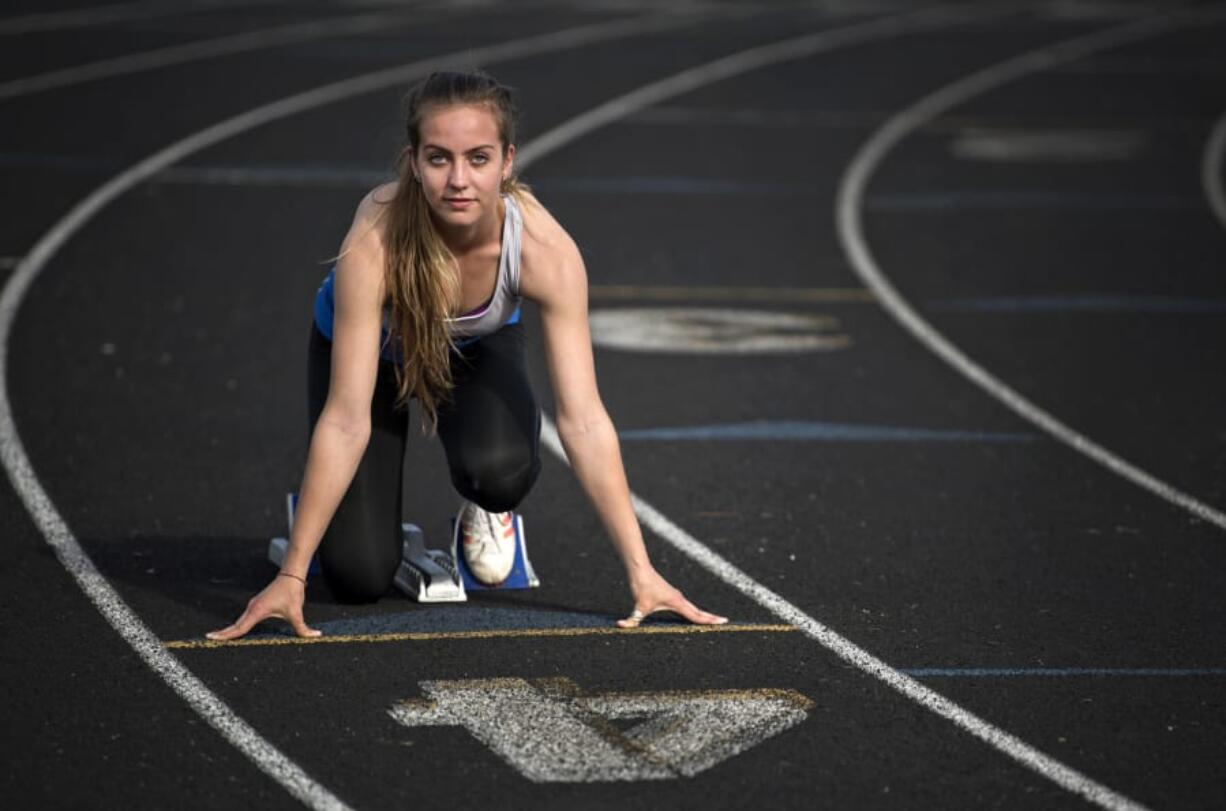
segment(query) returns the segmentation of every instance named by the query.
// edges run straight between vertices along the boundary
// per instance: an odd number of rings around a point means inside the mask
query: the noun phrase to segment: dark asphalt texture
[[[743,356],[595,352],[602,397],[619,430],[796,420],[1027,434],[1023,442],[623,441],[630,488],[693,536],[810,615],[896,668],[1224,668],[1226,534],[1046,436],[944,364],[873,303],[743,302],[717,305],[834,316],[853,344],[841,351]],[[107,207],[57,253],[25,297],[10,338],[8,388],[21,440],[43,487],[99,569],[160,640],[190,640],[229,622],[276,571],[264,558],[268,538],[284,533],[283,494],[297,485],[306,453],[305,357],[313,294],[369,182],[387,168],[400,140],[399,89],[362,95],[264,126],[196,154],[176,168],[331,169],[331,179],[219,184],[172,174],[146,182]],[[188,649],[171,652],[261,734],[352,807],[810,808],[1082,807],[1087,803],[858,670],[800,632],[457,639]],[[979,95],[903,140],[874,175],[866,196],[866,235],[883,272],[940,332],[1024,396],[1140,468],[1220,510],[1226,503],[1226,320],[1221,309],[1072,308],[1001,312],[953,305],[975,299],[1024,296],[1125,296],[1226,302],[1226,227],[1210,210],[1199,181],[1205,141],[1226,104],[1226,19],[1107,50]],[[591,133],[528,168],[525,178],[580,244],[592,284],[859,288],[832,216],[839,181],[859,146],[894,112],[962,76],[1015,55],[1153,11],[1139,4],[1036,4],[974,21],[919,30],[749,72],[660,104],[691,117],[671,123],[650,109]],[[6,807],[294,808],[300,804],[199,718],[110,627],[63,569],[7,479],[0,489],[4,749],[0,800]],[[631,4],[498,3],[468,8],[431,4],[378,34],[328,37],[1,100],[0,171],[5,179],[0,257],[21,257],[78,200],[140,158],[215,122],[306,89],[436,54],[647,12]],[[694,777],[660,781],[558,784],[529,782],[461,727],[402,727],[386,711],[433,679],[569,677],[586,693],[782,688],[815,702],[804,722]],[[1219,808],[1216,768],[1226,741],[1226,675],[922,676],[926,685],[1092,779],[1153,808]],[[617,95],[736,51],[923,5],[883,2],[879,8],[778,2],[743,15],[713,13],[672,29],[483,66],[522,94],[521,144]],[[543,448],[544,472],[522,508],[541,589],[477,594],[449,614],[392,592],[373,606],[338,605],[319,579],[308,586],[307,622],[359,629],[425,613],[480,629],[536,610],[610,621],[631,608],[618,561],[571,473]],[[117,55],[248,30],[386,8],[315,1],[226,5],[154,18],[2,37],[0,82]],[[950,140],[970,129],[1125,132],[1139,145],[1121,160],[974,161],[954,157]],[[643,528],[655,565],[700,605],[746,624],[780,621]],[[438,546],[456,506],[437,444],[416,438],[408,462],[409,514]],[[593,183],[627,178],[744,183],[744,190],[610,191]],[[527,308],[533,383],[547,413],[553,412],[535,312]],[[85,3],[10,5],[12,15]],[[592,307],[657,305],[592,299]]]

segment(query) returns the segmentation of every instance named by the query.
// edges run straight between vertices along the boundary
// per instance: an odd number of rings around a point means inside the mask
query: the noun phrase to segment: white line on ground
[[[992,746],[999,751],[1065,789],[1107,809],[1142,809],[1141,805],[1038,750],[895,669],[811,617],[681,529],[643,499],[631,493],[637,516],[656,534],[723,581],[799,629],[849,663]],[[721,59],[632,91],[550,130],[519,151],[521,167],[622,116],[629,115],[647,105],[763,66],[810,56],[827,49],[830,43],[817,34],[759,47]],[[876,26],[870,38],[883,39],[889,36],[881,24],[916,28],[920,24],[932,24],[936,18],[908,15],[862,26],[850,39],[863,41],[868,26]],[[542,414],[542,438],[548,448],[564,462],[569,463],[553,422]],[[839,42],[848,42],[849,34],[843,33]]]
[[[1226,113],[1223,113],[1216,123],[1207,141],[1204,152],[1202,174],[1202,182],[1205,194],[1211,209],[1223,227],[1226,227],[1226,191],[1223,187],[1224,157],[1226,153]]]
[[[936,330],[899,294],[874,260],[865,237],[861,213],[865,192],[872,174],[893,148],[919,127],[974,96],[1024,76],[1108,48],[1121,46],[1187,25],[1215,23],[1221,16],[1221,6],[1215,6],[1215,13],[1173,14],[1150,18],[1070,39],[1014,57],[969,75],[926,96],[892,117],[868,139],[850,162],[840,184],[836,209],[837,230],[854,270],[886,310],[921,343],[970,380],[1025,419],[1115,473],[1208,522],[1226,530],[1226,514],[1161,481],[1056,419],[999,380]]]
[[[145,158],[92,192],[54,225],[21,260],[0,294],[0,459],[10,480],[36,525],[66,569],[115,630],[165,682],[226,739],[292,795],[312,809],[347,809],[345,804],[251,727],[164,647],[95,566],[43,488],[26,453],[13,417],[7,382],[9,336],[26,291],[56,253],[94,216],[124,193],[166,167],[212,145],[275,120],[341,100],[415,80],[436,69],[494,63],[573,48],[600,41],[660,31],[693,23],[695,15],[667,14],[596,23],[421,60],[309,90],[254,109],[199,131]]]
[[[219,8],[280,4],[291,4],[285,0],[188,0],[184,2],[168,3],[163,0],[141,0],[137,2],[112,4],[85,9],[76,9],[19,16],[0,20],[0,35],[21,34],[43,31],[72,28],[181,14],[187,14]]]
[[[403,9],[397,12],[355,15],[261,29],[123,55],[0,83],[0,101],[58,88],[211,58],[311,41],[315,39],[347,36],[385,30],[416,21],[419,14],[407,14]],[[416,3],[405,0],[405,7]]]

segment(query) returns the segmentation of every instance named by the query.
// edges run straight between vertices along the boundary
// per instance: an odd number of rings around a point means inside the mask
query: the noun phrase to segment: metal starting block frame
[[[511,572],[503,583],[493,586],[482,583],[474,576],[464,560],[459,515],[451,519],[452,536],[449,550],[426,548],[421,528],[411,523],[402,524],[402,559],[394,578],[394,585],[411,598],[422,603],[467,601],[467,590],[539,588],[540,582],[528,557],[522,516],[515,514],[514,523],[516,550]],[[268,550],[268,560],[280,568],[288,550],[288,537],[271,538]],[[291,534],[298,497],[297,493],[289,493],[286,498],[287,524]],[[321,572],[317,554],[312,557],[308,573],[313,576]]]
[[[402,527],[403,536],[402,559],[394,579],[394,585],[407,595],[419,602],[461,602],[467,600],[464,582],[455,564],[454,549],[451,555],[447,551],[425,548],[422,530],[414,524],[404,523]]]

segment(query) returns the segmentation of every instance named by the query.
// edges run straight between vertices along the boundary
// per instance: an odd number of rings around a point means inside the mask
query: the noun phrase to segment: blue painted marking
[[[168,168],[157,174],[154,179],[163,183],[195,183],[215,185],[284,185],[307,186],[368,187],[395,180],[394,174],[386,170],[354,165],[242,166],[201,166],[183,165]]]
[[[1052,677],[1088,676],[1131,676],[1154,677],[1219,676],[1226,676],[1226,668],[908,668],[899,671],[912,677],[1010,677],[1029,676]]]
[[[1098,294],[1060,296],[1012,296],[933,300],[925,303],[933,311],[960,312],[1001,312],[1024,313],[1070,312],[1170,313],[1226,313],[1226,298],[1206,298],[1151,296],[1129,296]]]
[[[367,187],[394,180],[393,172],[385,168],[356,164],[311,164],[307,165],[178,165],[162,171],[153,177],[152,182],[195,183],[218,185],[287,185]],[[127,164],[120,158],[100,158],[87,156],[20,152],[0,152],[0,167],[26,168],[31,167],[86,173],[113,173]]]
[[[677,195],[742,195],[747,194],[799,196],[813,197],[814,187],[810,184],[762,182],[690,177],[646,176],[621,176],[617,177],[553,177],[533,178],[532,185],[546,190],[597,193]]]
[[[954,191],[911,193],[877,194],[866,198],[865,207],[871,210],[888,211],[914,211],[963,209],[1088,209],[1111,210],[1189,210],[1204,205],[1199,198],[1186,195],[1136,195],[1120,194],[1104,195],[1022,190],[996,190],[992,191]]]
[[[1174,210],[1199,209],[1203,204],[1199,197],[1183,195],[1100,195],[1022,190],[1001,190],[980,192],[966,191],[879,194],[866,198],[865,207],[874,210],[1016,209],[1021,208],[1132,210]],[[388,168],[356,164],[312,164],[308,165],[180,165],[166,169],[153,178],[153,182],[260,185],[303,185],[368,187],[394,179]],[[612,194],[698,195],[813,197],[814,191],[812,184],[674,176],[619,176],[615,177],[574,177],[534,178],[533,185],[549,190]],[[123,159],[27,152],[0,152],[0,167],[40,167],[79,172],[111,172],[124,165]]]
[[[121,158],[101,158],[85,156],[19,152],[0,152],[0,167],[9,167],[24,168],[31,167],[92,172],[115,172],[127,165]]]
[[[624,430],[619,432],[619,437],[628,440],[810,440],[833,441],[944,441],[997,442],[1027,442],[1035,438],[1033,434],[922,429],[901,427],[820,422],[782,421],[753,421],[742,423],[703,426]]]

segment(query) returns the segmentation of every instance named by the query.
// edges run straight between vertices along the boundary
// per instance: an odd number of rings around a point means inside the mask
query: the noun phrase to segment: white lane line
[[[1214,14],[1174,14],[1143,20],[1070,39],[1017,56],[969,75],[926,96],[890,119],[870,137],[851,161],[841,181],[836,204],[836,222],[840,239],[854,270],[890,315],[932,352],[999,401],[1057,439],[1123,477],[1200,518],[1226,530],[1226,514],[1152,476],[1056,419],[991,374],[936,330],[896,291],[873,257],[865,237],[861,213],[866,189],[874,171],[898,143],[924,124],[970,98],[1024,76],[1108,48],[1120,46],[1163,33],[1182,25],[1211,24],[1221,17],[1220,6]]]
[[[171,15],[188,14],[217,8],[240,7],[289,3],[285,0],[185,0],[175,3],[170,3],[163,0],[142,0],[138,2],[112,4],[86,9],[75,9],[18,16],[0,20],[0,35],[19,34],[103,24]]]
[[[305,42],[321,38],[348,36],[393,28],[398,24],[406,25],[417,20],[417,13],[407,14],[402,10],[397,12],[357,15],[306,22],[255,30],[119,56],[0,83],[0,101],[97,80],[131,74],[199,60]],[[413,0],[405,0],[404,6],[414,5]]]
[[[1216,123],[1207,141],[1204,152],[1202,174],[1202,182],[1205,194],[1211,209],[1223,227],[1226,227],[1226,191],[1223,187],[1224,157],[1226,153],[1226,113],[1223,113]]]
[[[637,516],[653,532],[725,583],[744,594],[854,666],[959,727],[1016,761],[1065,789],[1107,809],[1143,809],[1141,805],[1042,752],[895,669],[810,616],[762,584],[680,528],[635,493],[631,494]],[[943,18],[924,14],[899,17],[763,46],[726,57],[625,94],[551,130],[520,150],[520,168],[621,117],[631,115],[642,107],[756,68],[809,56],[829,49],[836,40],[840,44],[883,39],[936,22]],[[542,440],[563,463],[569,463],[551,418],[542,413]]]
[[[142,160],[91,193],[68,212],[22,258],[0,294],[0,459],[16,493],[62,564],[119,635],[181,697],[221,735],[296,798],[312,809],[346,809],[346,805],[250,726],[175,657],[161,643],[97,569],[41,485],[27,455],[15,423],[7,385],[10,334],[25,293],[50,260],[79,229],[116,198],[159,171],[199,150],[272,121],[360,94],[406,83],[426,75],[432,70],[493,63],[553,52],[611,39],[659,31],[692,23],[694,15],[656,15],[592,24],[430,58],[320,87],[250,110],[183,139]]]

